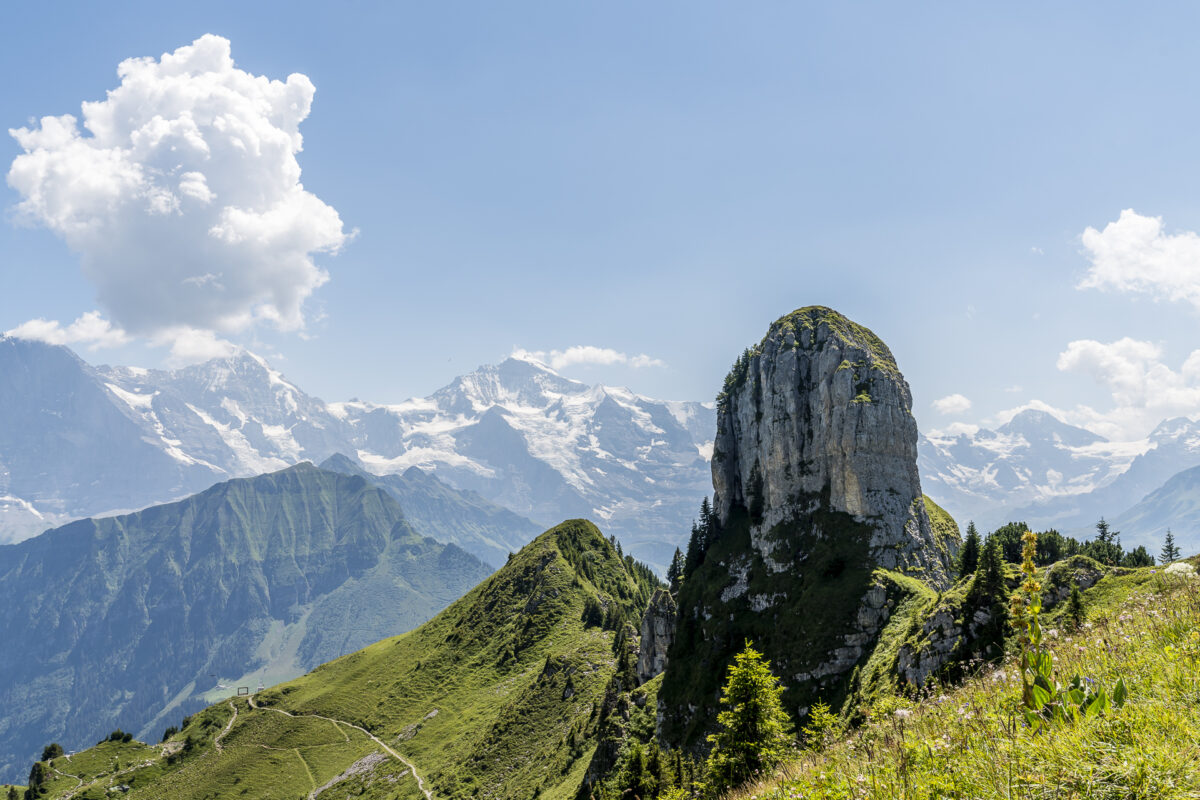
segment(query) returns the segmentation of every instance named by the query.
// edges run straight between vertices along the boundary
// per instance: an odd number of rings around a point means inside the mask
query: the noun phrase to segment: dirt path
[[[97,777],[84,786],[80,777],[61,772],[69,777],[74,777],[80,780],[80,784],[64,795],[61,800],[70,800],[75,797],[83,790],[88,789],[101,784],[102,777],[108,779],[107,785],[111,787],[115,784],[116,780],[123,776],[134,772],[145,767],[152,766],[154,762],[150,760],[131,765],[123,769],[105,776]]]
[[[381,749],[411,770],[413,776],[417,782],[419,788],[427,800],[434,800],[432,793],[426,788],[423,780],[418,773],[415,765],[366,729],[352,723],[315,714],[295,714],[279,709],[267,707],[258,707],[251,696],[249,700],[251,707],[260,710],[275,712],[292,718],[309,717],[326,720],[337,725],[343,725],[357,730],[367,736],[378,745]],[[310,794],[310,800],[316,794],[314,789],[314,794]]]
[[[62,776],[76,779],[77,785],[68,791],[74,792],[83,786],[83,780],[81,776],[79,776],[64,772],[52,766],[51,765],[50,770]],[[68,755],[65,759],[69,762],[70,757]]]
[[[303,756],[300,752],[298,748],[293,748],[292,751],[300,761],[305,772],[308,776],[313,789],[310,793],[309,798],[314,797],[318,786],[316,779]]]
[[[214,739],[214,744],[218,753],[223,752],[221,741],[229,732],[234,724],[238,716],[238,711],[236,706],[231,700],[228,705],[233,712],[233,715],[225,727]]]

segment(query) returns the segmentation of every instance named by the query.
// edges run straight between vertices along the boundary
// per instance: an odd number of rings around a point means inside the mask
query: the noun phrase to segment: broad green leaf
[[[1127,698],[1128,693],[1122,678],[1118,680],[1113,692],[1112,699],[1113,702],[1118,708],[1123,706]]]
[[[1035,709],[1040,709],[1048,703],[1052,694],[1040,685],[1034,684],[1032,687],[1032,696]]]

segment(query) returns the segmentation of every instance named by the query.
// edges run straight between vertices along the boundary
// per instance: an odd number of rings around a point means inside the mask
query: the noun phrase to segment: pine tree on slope
[[[978,531],[972,520],[968,525],[966,538],[960,551],[958,569],[960,577],[965,577],[974,573],[977,568],[980,554],[980,539]]]
[[[1175,538],[1171,530],[1168,528],[1162,550],[1160,556],[1160,563],[1167,564],[1179,559],[1181,554],[1179,549],[1176,545]]]
[[[744,650],[735,656],[735,662],[730,668],[720,701],[726,708],[718,714],[718,722],[722,729],[707,738],[713,747],[706,765],[711,788],[718,792],[744,784],[757,774],[766,772],[781,762],[792,747],[791,721],[782,704],[783,687],[771,672],[769,662],[748,641]]]

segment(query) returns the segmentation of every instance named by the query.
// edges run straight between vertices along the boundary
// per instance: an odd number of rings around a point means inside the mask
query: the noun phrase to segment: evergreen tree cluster
[[[1121,544],[1119,531],[1113,530],[1107,521],[1102,518],[1096,524],[1096,538],[1081,542],[1073,537],[1065,536],[1053,529],[1038,533],[1037,566],[1046,566],[1076,555],[1085,555],[1106,566],[1141,567],[1155,565],[1155,558],[1143,545],[1126,552]],[[1025,522],[1011,522],[992,532],[987,541],[997,541],[1003,561],[1018,564],[1022,561],[1022,535],[1030,529]],[[973,522],[968,525],[967,535],[959,555],[959,575],[965,577],[974,571],[971,567],[980,552],[980,538]],[[1180,557],[1172,534],[1169,530],[1161,557],[1166,562],[1168,554],[1173,555],[1172,561]]]
[[[980,655],[992,661],[1003,655],[1009,615],[1009,591],[1004,572],[1004,562],[1000,540],[994,534],[987,539],[980,552],[973,579],[967,598],[968,606],[988,611],[988,621],[980,632],[977,644]]]
[[[749,368],[756,353],[747,347],[738,358],[725,378],[722,389],[716,399],[718,413],[728,410],[729,397],[737,391],[745,382],[748,376]]]
[[[684,576],[685,572],[685,558],[681,550],[677,547],[667,571],[667,576],[669,588],[673,594],[677,592]]]
[[[703,562],[705,554],[719,534],[719,524],[713,511],[707,495],[701,502],[699,513],[699,521],[693,523],[683,567],[682,578],[690,577]]]

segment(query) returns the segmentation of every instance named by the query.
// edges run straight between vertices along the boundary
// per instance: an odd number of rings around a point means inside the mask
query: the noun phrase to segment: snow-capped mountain
[[[179,455],[147,426],[142,416],[107,387],[101,374],[66,348],[0,336],[0,542],[18,540],[74,517],[105,511],[138,508],[156,500],[177,497],[215,482],[216,471]]]
[[[985,531],[1011,520],[1023,520],[1034,526],[1090,535],[1089,527],[1102,515],[1114,516],[1129,508],[1181,470],[1200,465],[1200,424],[1183,418],[1162,422],[1145,440],[1115,443],[1082,428],[1069,425],[1047,413],[1028,409],[997,429],[947,436],[922,436],[918,450],[923,489],[961,521],[973,520]]]
[[[353,454],[375,474],[402,473],[412,465],[548,526],[570,517],[591,517],[645,561],[662,566],[685,536],[701,497],[711,490],[708,461],[716,418],[712,404],[658,401],[619,388],[592,386],[567,379],[539,362],[512,358],[461,377],[429,397],[391,405],[350,402],[328,404],[303,392],[263,359],[248,352],[177,370],[89,366],[66,348],[0,336],[0,541],[16,541],[71,518],[133,509],[182,497],[222,480],[276,470],[306,459],[317,464],[336,453]]]
[[[179,462],[208,468],[218,479],[274,471],[304,460],[318,462],[349,445],[349,431],[336,417],[329,414],[324,403],[298,389],[258,355],[243,353],[171,371],[121,367],[96,367],[107,391],[127,406],[130,413],[139,418],[153,442]]]
[[[711,491],[710,459],[716,412],[712,404],[653,400],[620,388],[589,385],[563,377],[539,362],[511,357],[498,365],[483,367],[458,379],[426,398],[389,406],[352,402],[330,404],[329,410],[354,430],[358,458],[376,473],[401,471],[413,465],[429,469],[457,487],[469,489],[546,525],[568,517],[587,517],[621,538],[627,548],[651,564],[666,565],[675,546],[684,540],[700,499]]]

